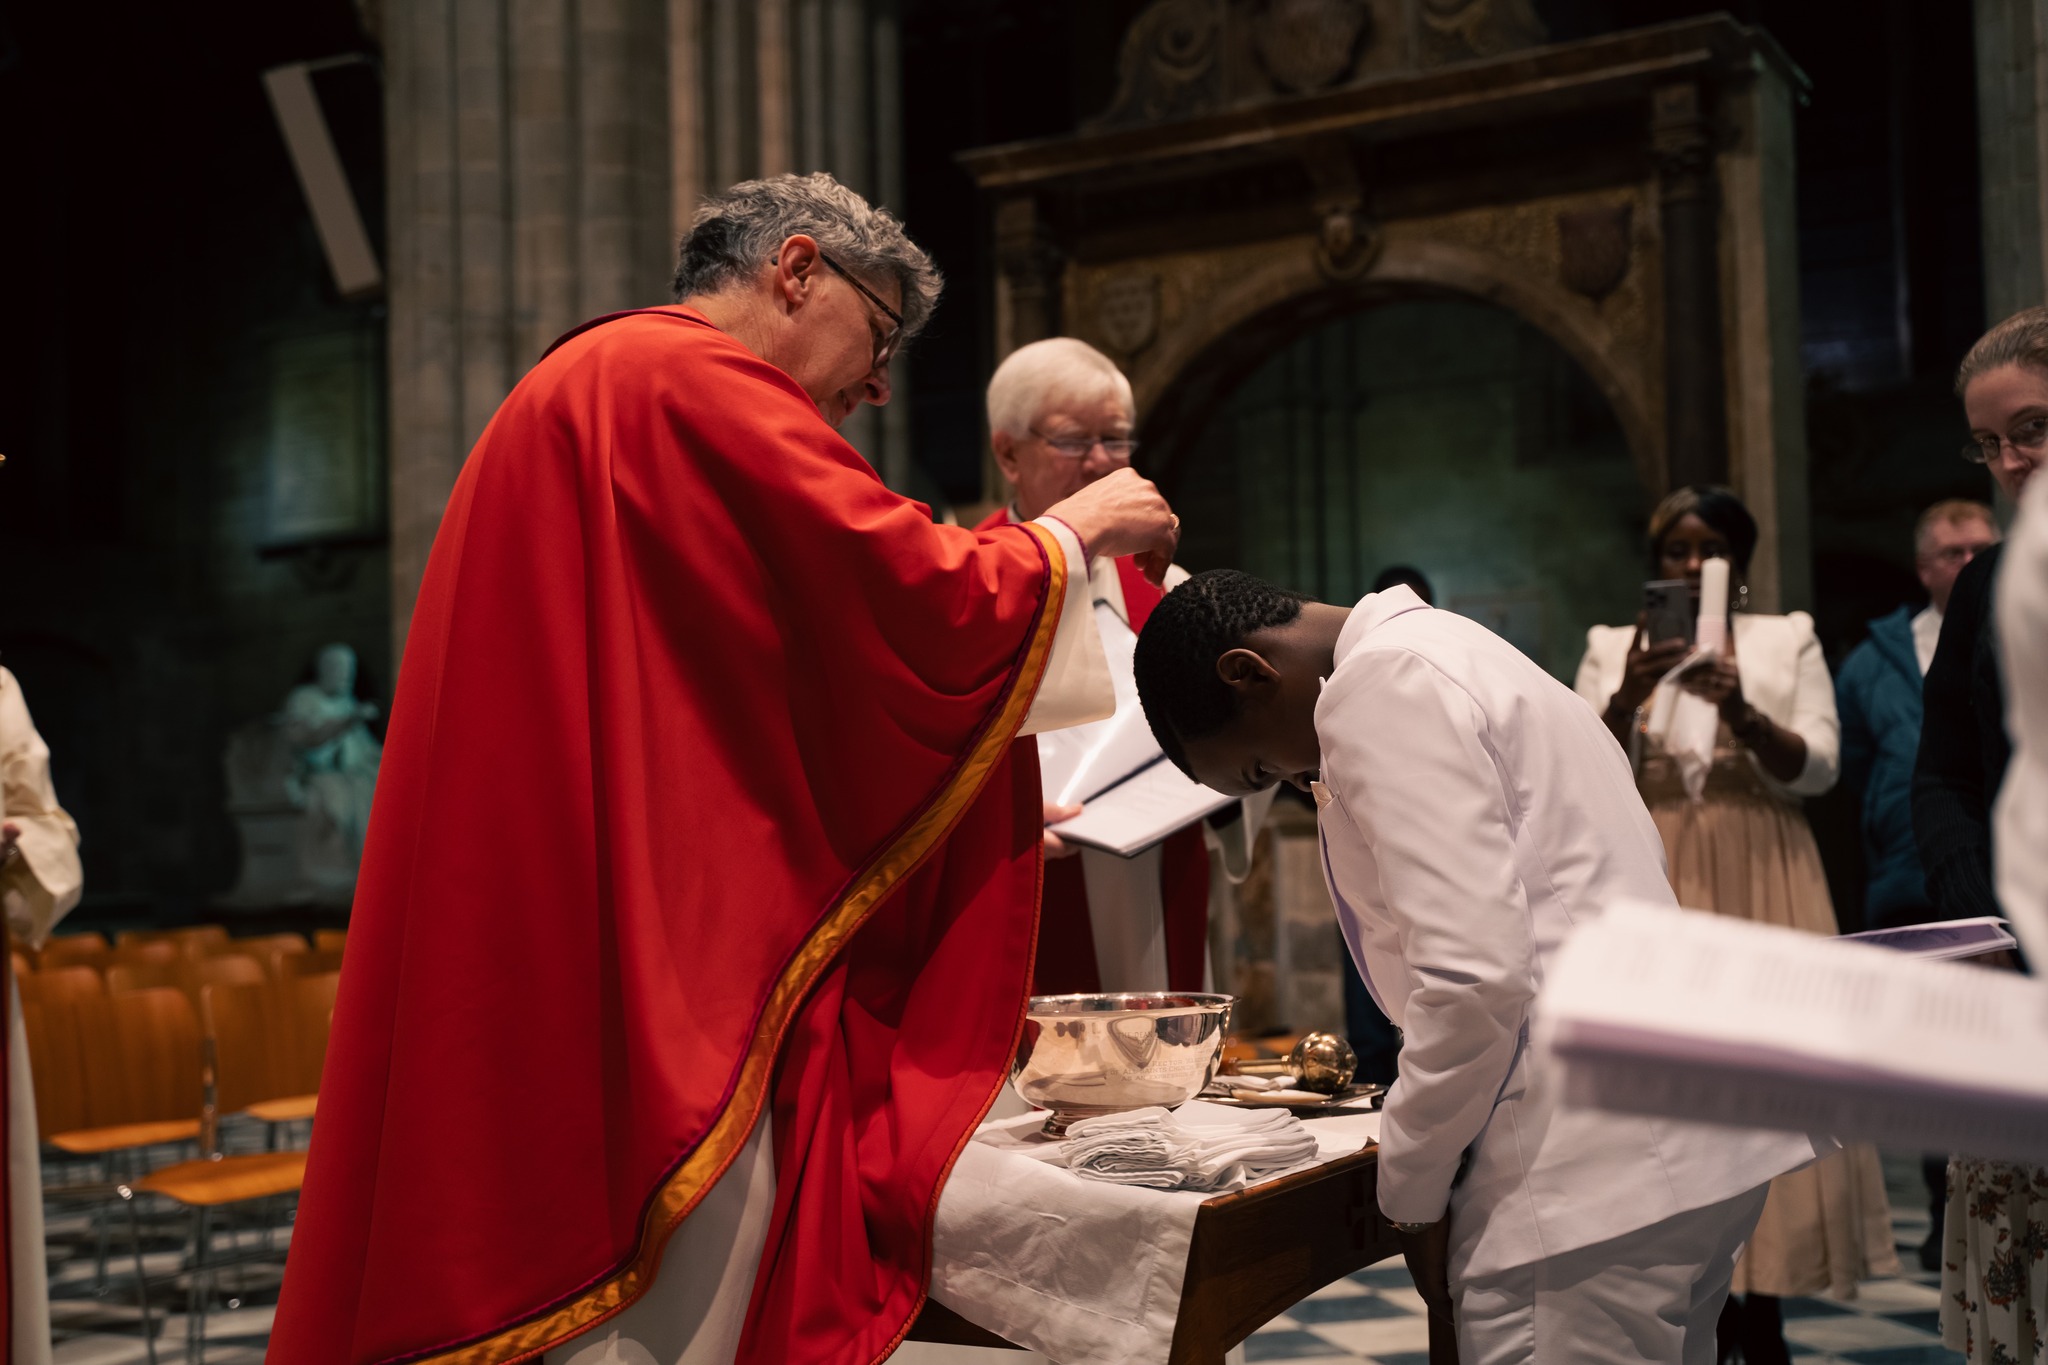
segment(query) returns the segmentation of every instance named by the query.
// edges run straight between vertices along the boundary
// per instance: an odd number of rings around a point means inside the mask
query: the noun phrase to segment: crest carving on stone
[[[1097,334],[1112,351],[1127,356],[1134,355],[1150,344],[1157,334],[1159,319],[1160,280],[1157,274],[1148,270],[1123,270],[1100,279],[1095,292],[1094,322]]]
[[[1252,17],[1253,44],[1261,65],[1279,92],[1302,95],[1330,87],[1349,75],[1369,34],[1371,12],[1365,0],[1263,0]]]
[[[1558,210],[1557,216],[1560,280],[1567,288],[1597,303],[1613,292],[1628,276],[1633,254],[1633,204],[1624,203]]]

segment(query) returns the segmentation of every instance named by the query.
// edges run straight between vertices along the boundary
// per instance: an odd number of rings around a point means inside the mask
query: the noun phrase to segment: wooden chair
[[[151,987],[79,999],[71,1007],[79,1071],[84,1076],[85,1122],[78,1127],[49,1133],[48,1144],[69,1155],[104,1158],[156,1145],[193,1141],[199,1136],[199,1032],[197,1019],[182,991],[169,987]],[[51,1044],[61,1055],[63,1024],[45,981],[41,1008]],[[53,1071],[62,1069],[62,1056],[53,1056]]]
[[[85,1128],[91,1122],[85,1094],[87,1066],[77,1012],[81,1001],[105,998],[105,987],[98,972],[89,967],[74,966],[36,974],[36,997],[23,1000],[24,1028],[28,1045],[32,1086],[36,1101],[39,1139],[47,1143],[54,1134]]]
[[[277,993],[268,982],[260,982],[204,983],[200,988],[204,1032],[200,1081],[195,1094],[202,1114],[200,1157],[159,1169],[120,1187],[137,1239],[138,1291],[150,1361],[157,1360],[149,1320],[147,1282],[142,1273],[136,1195],[153,1193],[193,1211],[193,1288],[188,1330],[188,1359],[203,1361],[206,1318],[213,1284],[212,1222],[216,1209],[296,1193],[303,1181],[306,1153],[300,1150],[225,1155],[219,1150],[217,1116],[249,1108],[284,1084],[275,1043],[283,1020]]]
[[[315,930],[313,937],[313,945],[316,952],[330,952],[338,954],[344,951],[347,937],[347,930]]]
[[[196,1014],[202,1009],[202,991],[208,985],[258,984],[271,979],[261,960],[247,954],[233,953],[185,959],[179,966],[179,983],[192,1003]]]
[[[279,933],[230,939],[213,945],[213,953],[244,953],[261,958],[278,952],[301,953],[313,951],[305,937],[297,933]]]
[[[218,924],[203,924],[169,929],[121,931],[114,942],[117,949],[154,943],[168,943],[181,953],[208,945],[226,943],[229,937],[226,926]]]
[[[343,956],[340,952],[317,950],[310,952],[291,955],[274,961],[276,979],[287,983],[295,978],[333,974],[340,972]]]
[[[39,970],[75,965],[86,965],[104,969],[114,952],[103,934],[95,932],[52,937],[32,960]]]
[[[339,976],[334,972],[301,977],[280,985],[280,995],[288,1010],[287,1027],[281,1032],[287,1040],[278,1075],[284,1087],[276,1097],[246,1106],[248,1116],[276,1126],[314,1118]]]
[[[174,959],[162,960],[147,959],[130,961],[116,959],[106,970],[105,977],[107,988],[112,993],[126,993],[161,987],[180,987],[183,980],[181,964]]]

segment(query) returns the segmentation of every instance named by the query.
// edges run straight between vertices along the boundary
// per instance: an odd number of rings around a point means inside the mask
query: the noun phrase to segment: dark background
[[[380,544],[359,544],[310,567],[302,557],[266,555],[257,494],[268,356],[283,336],[360,333],[381,385],[381,306],[338,300],[258,79],[266,66],[375,48],[347,0],[225,1],[207,7],[0,5],[0,308],[0,534],[7,594],[0,611],[0,660],[16,670],[52,748],[59,790],[84,830],[88,896],[79,922],[189,918],[232,881],[237,860],[219,761],[227,731],[275,707],[319,643],[340,638],[358,647],[370,696],[389,687],[388,561]],[[1711,5],[1649,0],[1534,0],[1557,41],[1725,10],[1774,34],[1814,85],[1797,123],[1804,362],[1808,365],[1817,619],[1833,663],[1860,637],[1862,621],[1917,597],[1908,538],[1918,508],[1944,495],[1989,495],[1985,477],[1953,456],[1965,433],[1947,381],[1983,322],[1971,7],[1875,0],[1852,13],[1802,0]],[[903,0],[906,220],[952,281],[932,328],[910,355],[915,458],[952,500],[979,496],[981,386],[991,365],[986,215],[955,155],[968,147],[1067,133],[1111,98],[1119,36],[1142,0]],[[374,67],[324,76],[321,93],[374,232],[381,221],[382,155]],[[1853,811],[1838,797],[1814,810],[1843,893],[1853,896]]]

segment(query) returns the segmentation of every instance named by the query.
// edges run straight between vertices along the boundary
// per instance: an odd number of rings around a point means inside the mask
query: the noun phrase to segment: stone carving
[[[1115,353],[1130,356],[1143,349],[1156,335],[1159,317],[1159,278],[1154,272],[1142,270],[1128,270],[1105,276],[1096,287],[1094,316],[1097,333]]]
[[[1367,271],[1379,254],[1383,239],[1378,227],[1353,207],[1335,207],[1324,216],[1316,247],[1316,264],[1323,274],[1333,280],[1355,279]]]
[[[1421,65],[1427,66],[1490,57],[1543,42],[1548,33],[1527,0],[1417,0],[1421,29]]]
[[[264,907],[305,903],[347,905],[353,894],[382,748],[367,726],[379,709],[355,697],[356,653],[347,645],[329,644],[316,655],[315,681],[292,688],[280,712],[243,726],[230,736],[225,759],[229,811],[242,835],[243,867],[237,886],[224,900],[230,906]]]
[[[1309,93],[1329,87],[1351,73],[1363,41],[1369,38],[1370,11],[1364,0],[1265,0],[1252,15],[1252,32],[1255,53],[1279,91],[1295,94]]]
[[[1157,122],[1209,111],[1221,103],[1218,55],[1227,0],[1157,0],[1128,29],[1119,57],[1119,89],[1110,109],[1094,123],[1104,127]]]
[[[1570,289],[1598,303],[1612,293],[1628,274],[1632,256],[1633,203],[1624,203],[1558,210],[1559,278]]]
[[[1120,55],[1118,90],[1106,112],[1084,123],[1084,130],[1104,130],[1165,122],[1360,85],[1370,80],[1454,62],[1495,56],[1543,41],[1545,31],[1526,0],[1154,0],[1127,29]]]

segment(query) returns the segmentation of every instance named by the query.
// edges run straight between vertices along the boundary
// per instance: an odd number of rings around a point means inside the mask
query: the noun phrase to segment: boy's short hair
[[[1193,777],[1185,752],[1185,742],[1219,731],[1236,713],[1239,701],[1217,672],[1216,663],[1224,653],[1241,647],[1252,632],[1293,622],[1309,598],[1235,570],[1212,570],[1196,574],[1167,594],[1152,612],[1137,643],[1134,665],[1135,679],[1149,725],[1164,754],[1183,772]]]

